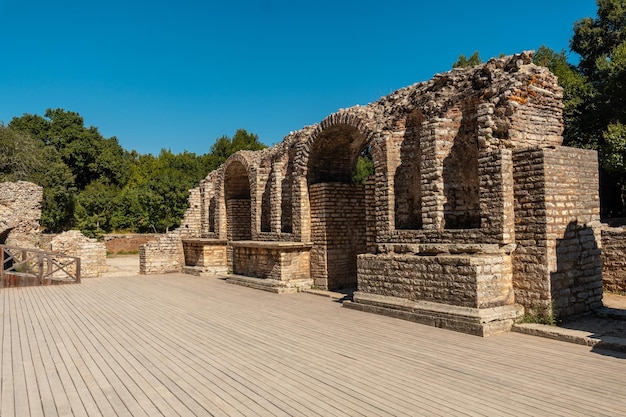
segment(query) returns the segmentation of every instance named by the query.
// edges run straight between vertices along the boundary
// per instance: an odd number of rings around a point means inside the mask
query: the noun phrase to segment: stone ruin
[[[600,241],[597,153],[562,146],[562,93],[555,76],[546,69],[531,63],[531,53],[521,53],[474,67],[438,74],[431,80],[403,88],[370,104],[340,110],[317,124],[289,134],[281,143],[261,151],[239,151],[190,191],[190,206],[179,229],[141,247],[140,270],[144,274],[180,271],[197,274],[229,272],[230,282],[278,292],[291,292],[313,287],[331,290],[354,287],[353,300],[344,306],[393,316],[483,336],[508,330],[525,311],[563,318],[602,307],[602,271]],[[364,185],[354,184],[353,175],[358,158],[365,149],[371,153],[375,172]]]
[[[106,270],[106,249],[104,243],[88,238],[78,231],[70,231],[57,235],[43,235],[40,230],[41,206],[43,195],[43,188],[33,183],[22,181],[16,182],[4,182],[0,184],[0,244],[28,249],[39,249],[81,258],[81,274],[82,278],[100,277]]]
[[[22,181],[17,182],[5,182],[0,184],[0,244],[5,244],[11,246],[33,248],[37,247],[40,232],[41,204],[43,196],[43,188],[33,183]]]

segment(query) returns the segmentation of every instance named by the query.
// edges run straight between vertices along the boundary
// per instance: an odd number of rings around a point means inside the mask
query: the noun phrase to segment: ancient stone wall
[[[50,241],[49,246],[44,249],[64,254],[70,256],[79,257],[81,260],[81,278],[95,278],[100,277],[107,271],[106,258],[106,247],[104,243],[84,236],[80,231],[72,230],[54,236]]]
[[[12,246],[35,248],[39,245],[41,209],[41,202],[43,194],[43,188],[33,183],[21,181],[16,182],[5,182],[0,185],[0,244],[6,244]]]
[[[603,272],[603,283],[605,291],[618,292],[626,292],[626,228],[606,228],[601,231],[602,252]]]
[[[510,256],[497,253],[474,256],[467,254],[444,254],[433,256],[420,256],[414,253],[404,254],[392,254],[376,255],[367,254],[359,256],[359,291],[367,293],[415,301],[426,301],[466,307],[483,308],[510,305],[514,302],[510,261]]]
[[[366,252],[364,187],[355,185],[338,183],[319,183],[310,186],[309,191],[311,210],[311,223],[313,248],[311,254],[315,267],[312,272],[312,277],[317,287],[327,289],[339,289],[356,285],[357,255]]]
[[[515,209],[516,227],[515,234],[517,246],[514,257],[516,300],[531,309],[549,311],[558,316],[566,316],[591,310],[600,306],[602,297],[602,276],[601,269],[597,157],[596,152],[559,147],[555,149],[532,148],[515,151]]]
[[[187,235],[227,241],[227,267],[249,277],[241,282],[261,288],[288,249],[278,245],[277,253],[265,250],[262,246],[289,242],[305,246],[296,250],[311,256],[308,272],[317,287],[334,289],[357,284],[354,302],[362,309],[395,314],[438,325],[482,335],[505,330],[520,313],[519,305],[548,314],[565,316],[596,308],[601,299],[597,259],[599,254],[597,191],[597,160],[594,152],[562,148],[562,90],[549,70],[532,64],[529,52],[488,61],[482,65],[437,74],[432,80],[408,86],[367,105],[338,110],[315,125],[291,133],[279,144],[259,152],[241,151],[229,158],[223,166],[208,175],[191,201],[199,218],[160,241],[174,245]],[[371,155],[374,171],[364,187],[353,185],[353,174],[360,155]],[[164,254],[153,250],[145,262],[164,258],[172,270],[182,269],[182,248]]]
[[[591,311],[602,306],[602,278],[600,213],[598,192],[599,188],[599,177],[596,151],[559,147],[544,150],[545,171],[547,248],[548,264],[550,268],[550,290],[553,314],[560,318]]]

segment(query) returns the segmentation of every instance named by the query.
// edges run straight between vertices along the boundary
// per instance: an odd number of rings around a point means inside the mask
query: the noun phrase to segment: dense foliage
[[[256,136],[240,128],[232,138],[225,136],[218,138],[207,154],[199,155],[188,152],[176,154],[164,149],[156,156],[150,154],[142,155],[124,150],[115,137],[105,139],[95,127],[85,127],[83,118],[79,114],[61,109],[48,109],[44,116],[27,114],[12,119],[8,126],[0,125],[0,181],[28,180],[45,187],[42,205],[42,225],[51,232],[77,228],[91,237],[114,231],[139,232],[164,232],[179,225],[187,205],[188,190],[194,187],[211,171],[217,168],[234,152],[244,149],[256,150],[265,147]]]
[[[626,216],[625,204],[626,184],[626,0],[597,0],[598,9],[596,18],[584,18],[574,23],[574,34],[570,42],[570,49],[579,56],[579,62],[575,64],[569,63],[565,51],[556,52],[545,46],[541,46],[536,52],[533,59],[536,64],[549,68],[558,78],[559,85],[564,89],[564,145],[597,150],[599,155],[600,171],[600,189],[601,207],[603,216]],[[461,55],[453,67],[463,67],[482,63],[477,51],[469,59]]]

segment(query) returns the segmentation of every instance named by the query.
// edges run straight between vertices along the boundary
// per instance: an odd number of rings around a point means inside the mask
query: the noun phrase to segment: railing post
[[[81,273],[81,260],[80,258],[76,258],[76,283],[80,283],[81,281],[81,277],[80,279]]]
[[[40,285],[43,285],[44,269],[44,253],[38,253],[38,269],[37,273]]]
[[[51,256],[47,256],[47,268],[46,277],[50,279],[52,278],[53,262],[53,260]]]
[[[4,245],[0,245],[2,255],[1,256],[2,260],[2,264],[0,270],[0,280],[3,280],[4,278],[5,260],[5,249]]]

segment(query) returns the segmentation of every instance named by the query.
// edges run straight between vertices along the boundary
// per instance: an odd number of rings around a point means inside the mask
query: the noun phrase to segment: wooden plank
[[[470,337],[472,339],[476,339],[471,337]],[[231,317],[230,317],[231,319],[233,318]],[[470,336],[465,336],[468,337]]]
[[[3,307],[3,331],[2,344],[1,371],[0,382],[1,380],[0,399],[2,402],[0,405],[0,415],[5,416],[11,416],[15,414],[14,406],[13,385],[13,377],[12,366],[13,362],[12,355],[12,336],[13,338],[10,313],[10,292],[5,292]]]
[[[79,285],[23,289],[21,297],[9,296],[6,288],[0,299],[2,351],[0,401],[2,416],[15,415],[15,406],[33,415],[288,415],[569,415],[624,415],[626,356],[605,356],[590,352],[588,348],[513,333],[484,339],[346,309],[324,298],[308,295],[278,296],[228,284],[216,279],[201,279],[175,274],[166,276],[90,279]],[[5,385],[5,374],[22,380]],[[37,391],[41,397],[40,412],[33,398]],[[12,390],[22,383],[23,393]]]
[[[29,394],[29,399],[32,405],[31,410],[31,415],[33,415],[32,409],[38,405],[35,404],[39,399],[41,410],[44,416],[53,417],[58,416],[51,385],[45,370],[46,365],[41,353],[42,351],[38,336],[38,331],[39,325],[37,316],[33,314],[32,301],[33,297],[29,295],[28,297],[24,297],[21,320],[23,320],[24,325],[34,372],[34,378],[30,383],[35,383],[38,389],[39,398],[33,398]]]

